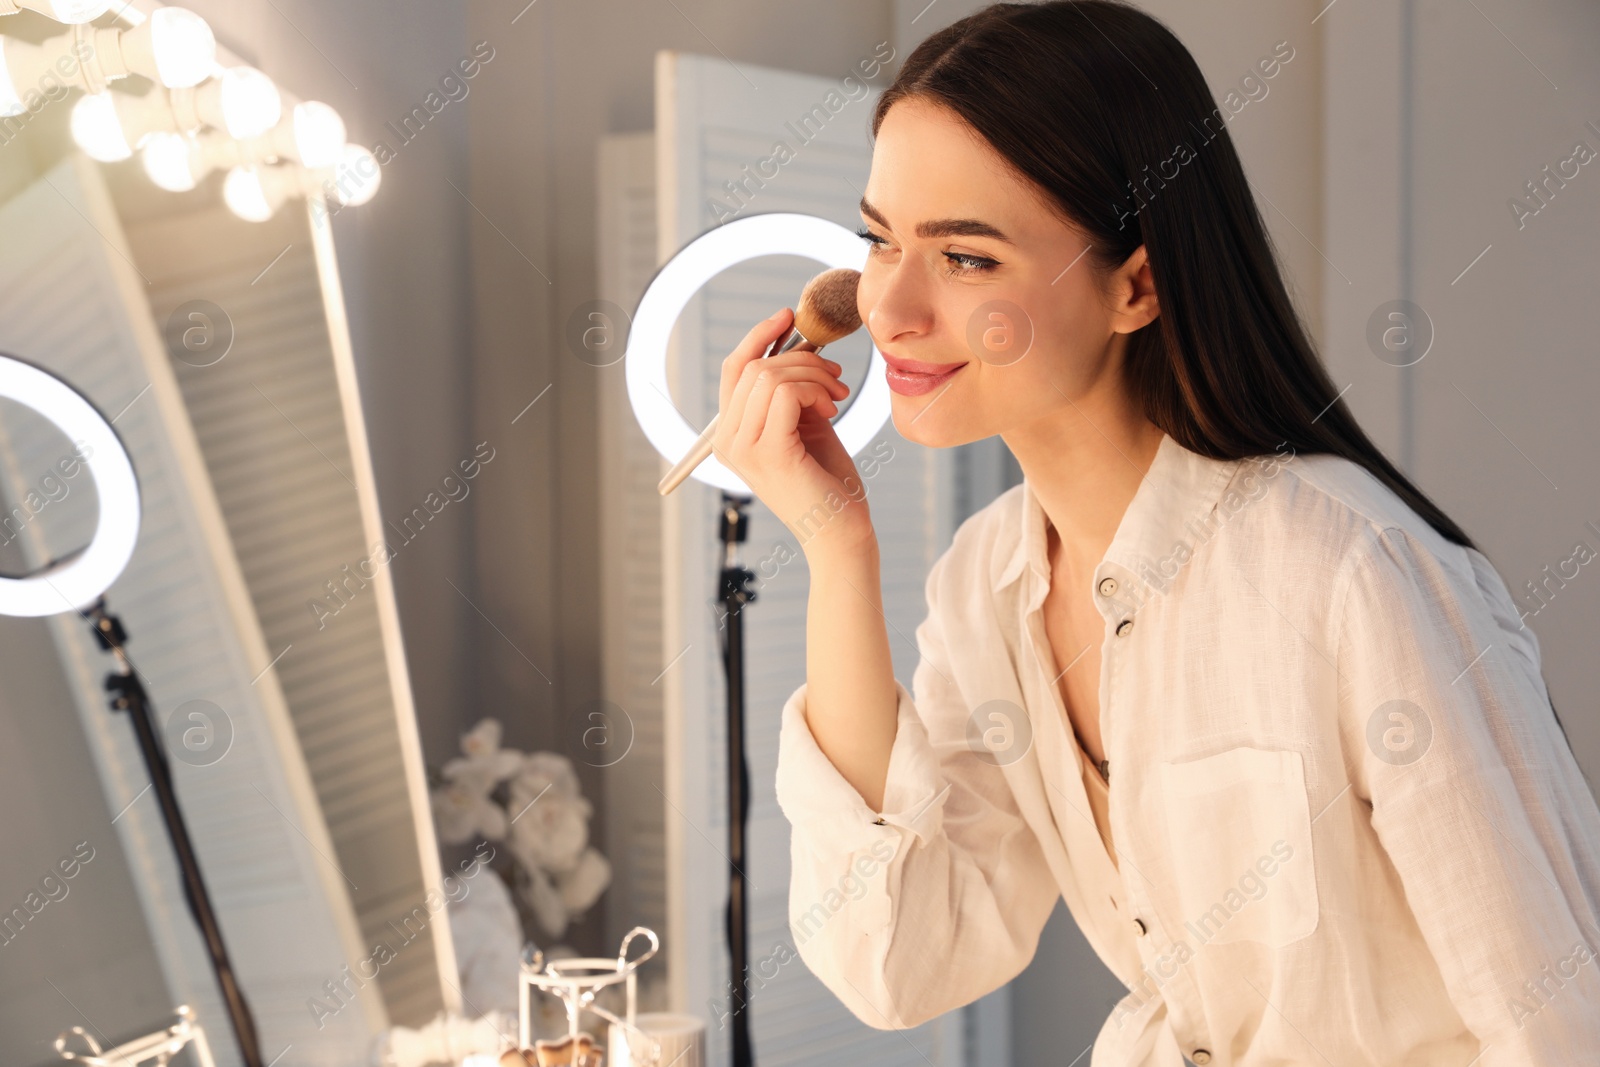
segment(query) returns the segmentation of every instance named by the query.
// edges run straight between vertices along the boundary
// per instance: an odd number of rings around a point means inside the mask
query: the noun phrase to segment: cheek
[[[992,368],[1010,368],[1023,363],[1030,355],[1035,345],[1038,326],[1035,316],[1015,301],[1001,297],[986,300],[969,308],[959,309],[951,322],[958,327],[963,345],[978,362]]]

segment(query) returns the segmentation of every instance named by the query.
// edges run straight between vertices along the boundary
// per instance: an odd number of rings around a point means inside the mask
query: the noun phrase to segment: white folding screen
[[[708,1018],[710,1063],[728,1063],[728,968],[723,922],[727,894],[725,708],[716,589],[721,562],[717,528],[719,492],[693,480],[662,501],[653,488],[665,467],[630,420],[620,364],[606,368],[601,432],[608,570],[605,624],[607,697],[627,713],[638,747],[612,770],[607,795],[612,855],[628,852],[611,905],[614,928],[663,914],[672,1005]],[[695,237],[732,218],[775,211],[803,212],[853,228],[870,165],[869,118],[876,94],[861,84],[665,51],[657,56],[657,134],[610,138],[602,151],[602,296],[631,311],[655,269]],[[749,826],[750,964],[785,959],[772,978],[752,979],[752,1035],[762,1067],[840,1060],[941,1067],[963,1063],[963,1012],[906,1032],[883,1032],[855,1019],[794,955],[787,920],[789,829],[773,795],[780,707],[804,676],[804,614],[808,582],[803,554],[788,529],[756,500],[741,558],[755,573],[756,601],[746,608],[746,742],[752,791]],[[927,611],[922,588],[929,565],[947,547],[956,519],[955,456],[909,444],[887,423],[861,454],[879,460],[865,483],[883,552],[883,599],[897,676],[909,679],[919,656],[910,635]],[[716,412],[719,362],[753,324],[781,306],[794,306],[804,281],[826,266],[795,255],[751,260],[710,280],[680,317],[668,361],[674,403],[690,423],[701,426]],[[858,395],[870,349],[864,333],[829,349]],[[653,147],[655,174],[641,170]],[[651,883],[656,870],[664,876],[664,894]],[[643,210],[653,189],[655,212]]]

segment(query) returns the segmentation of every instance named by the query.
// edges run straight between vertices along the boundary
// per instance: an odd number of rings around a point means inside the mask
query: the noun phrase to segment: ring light
[[[712,278],[729,267],[760,256],[788,254],[814,259],[829,268],[863,269],[868,251],[857,234],[824,218],[796,213],[771,213],[748,216],[722,225],[696,238],[661,268],[644,293],[636,310],[625,353],[625,378],[630,404],[647,440],[673,465],[687,453],[701,432],[685,420],[669,398],[666,367],[668,341],[676,322],[692,297]],[[856,400],[834,426],[843,446],[854,457],[890,418],[890,397],[881,355],[874,346],[870,355],[866,382]],[[723,490],[750,495],[747,485],[712,455],[699,465],[690,477]]]
[[[15,358],[0,353],[0,395],[31,408],[64,432],[70,441],[89,445],[88,459],[82,461],[90,472],[98,499],[99,516],[91,543],[75,556],[24,579],[0,578],[0,614],[27,617],[48,616],[70,608],[80,609],[94,602],[119,576],[131,558],[140,526],[140,495],[136,476],[126,451],[110,424],[86,399],[55,376]]]

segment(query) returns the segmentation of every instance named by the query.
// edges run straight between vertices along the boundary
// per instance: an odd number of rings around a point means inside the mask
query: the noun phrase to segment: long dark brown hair
[[[1285,443],[1297,454],[1333,453],[1363,466],[1449,541],[1477,550],[1469,536],[1394,466],[1360,428],[1327,374],[1286,290],[1265,226],[1218,107],[1192,55],[1165,24],[1119,0],[1051,0],[1040,3],[995,3],[932,34],[915,48],[876,104],[871,126],[874,137],[892,104],[912,95],[950,107],[1050,198],[1090,242],[1088,261],[1103,275],[1121,265],[1142,244],[1146,248],[1161,314],[1129,337],[1126,358],[1127,381],[1149,420],[1189,450],[1223,460],[1277,453]]]
[[[1143,11],[1115,0],[1057,0],[1044,3],[995,3],[931,35],[915,48],[876,104],[871,127],[874,136],[890,106],[909,95],[929,99],[953,110],[1057,204],[1063,215],[1086,234],[1094,267],[1101,275],[1121,265],[1142,244],[1146,249],[1161,314],[1130,336],[1126,353],[1127,382],[1149,420],[1189,450],[1216,458],[1237,459],[1294,449],[1294,454],[1333,453],[1363,466],[1452,543],[1477,548],[1466,533],[1396,468],[1359,427],[1322,364],[1287,292],[1267,233],[1219,108],[1190,52],[1166,26]]]

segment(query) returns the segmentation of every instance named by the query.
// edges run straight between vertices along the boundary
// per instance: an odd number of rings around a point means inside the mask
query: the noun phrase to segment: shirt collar
[[[1164,433],[1154,458],[1123,517],[1094,579],[1098,583],[1109,563],[1124,573],[1115,575],[1123,586],[1143,583],[1156,592],[1164,592],[1193,551],[1215,533],[1220,520],[1212,514],[1221,495],[1243,460],[1219,460],[1191,451]],[[1026,565],[1048,584],[1050,568],[1047,556],[1046,515],[1025,477],[1021,487],[1022,528],[1009,557],[994,581],[995,592],[1018,578]],[[1133,589],[1124,589],[1117,599],[1134,600]]]

